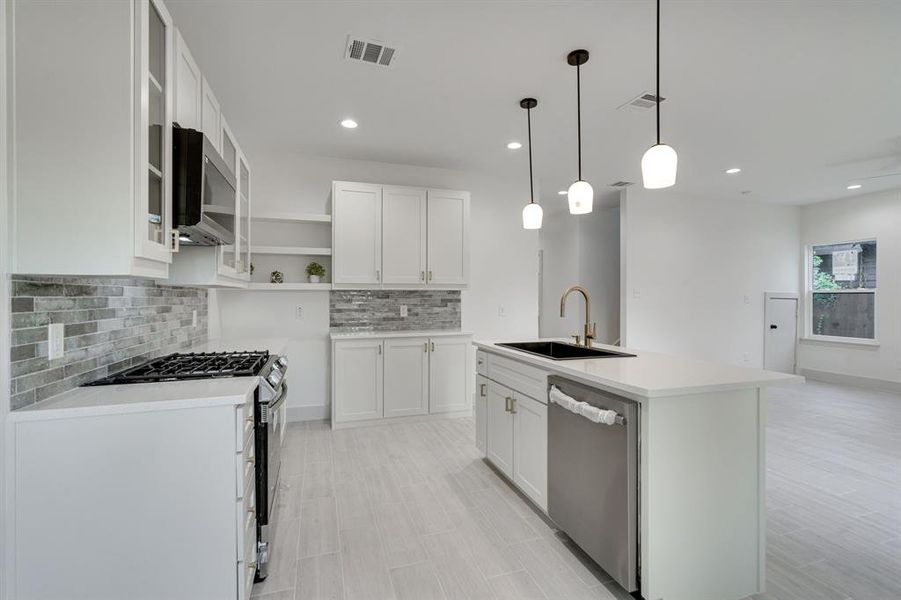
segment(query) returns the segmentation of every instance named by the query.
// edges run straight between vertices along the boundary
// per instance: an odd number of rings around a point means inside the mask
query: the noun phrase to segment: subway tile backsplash
[[[11,410],[19,409],[157,356],[186,349],[207,338],[207,291],[202,289],[156,285],[154,281],[132,278],[47,277],[13,274],[11,306],[12,341],[11,354]],[[51,323],[64,323],[64,357],[50,361],[48,357],[47,326]],[[197,327],[192,326],[193,310],[197,311]]]
[[[461,292],[456,290],[333,290],[330,293],[330,328],[340,330],[363,330],[386,331],[459,329],[461,325]],[[400,316],[400,305],[406,305],[408,313],[406,318]]]

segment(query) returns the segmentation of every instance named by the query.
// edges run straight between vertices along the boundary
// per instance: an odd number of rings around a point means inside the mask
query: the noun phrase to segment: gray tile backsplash
[[[135,278],[48,277],[13,274],[11,307],[11,411],[24,407],[157,356],[186,349],[207,338],[207,291],[202,289],[156,285],[154,281]],[[64,323],[64,356],[58,359],[48,360],[47,325],[51,323]],[[198,326],[192,326],[192,313],[197,310]]]
[[[368,329],[378,331],[428,330],[458,329],[461,327],[461,292],[457,290],[334,290],[330,292],[330,328],[335,329]],[[400,305],[407,305],[408,314],[406,318],[400,317]]]

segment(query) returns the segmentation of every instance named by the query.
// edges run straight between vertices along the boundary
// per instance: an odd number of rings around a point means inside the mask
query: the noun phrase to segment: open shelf
[[[251,245],[251,254],[297,255],[312,256],[331,256],[331,248],[313,247],[279,246],[261,246]]]
[[[249,289],[254,290],[264,290],[305,291],[328,290],[332,289],[332,283],[311,283],[307,282],[293,283],[284,283],[280,284],[272,283],[254,283],[249,284]]]
[[[252,216],[252,220],[257,221],[280,222],[313,223],[332,223],[332,216],[327,214],[303,213],[291,213],[271,212],[269,213],[263,213]]]

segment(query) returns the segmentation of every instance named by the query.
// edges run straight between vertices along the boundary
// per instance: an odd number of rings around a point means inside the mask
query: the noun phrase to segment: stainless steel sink
[[[525,342],[501,343],[497,345],[555,360],[569,360],[603,358],[635,357],[635,354],[586,347],[562,342],[547,341],[545,342]]]

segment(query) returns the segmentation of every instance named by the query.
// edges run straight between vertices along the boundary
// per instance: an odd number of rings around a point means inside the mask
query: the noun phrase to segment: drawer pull
[[[484,384],[480,384],[480,397],[485,397],[486,395],[486,384],[482,383]]]

